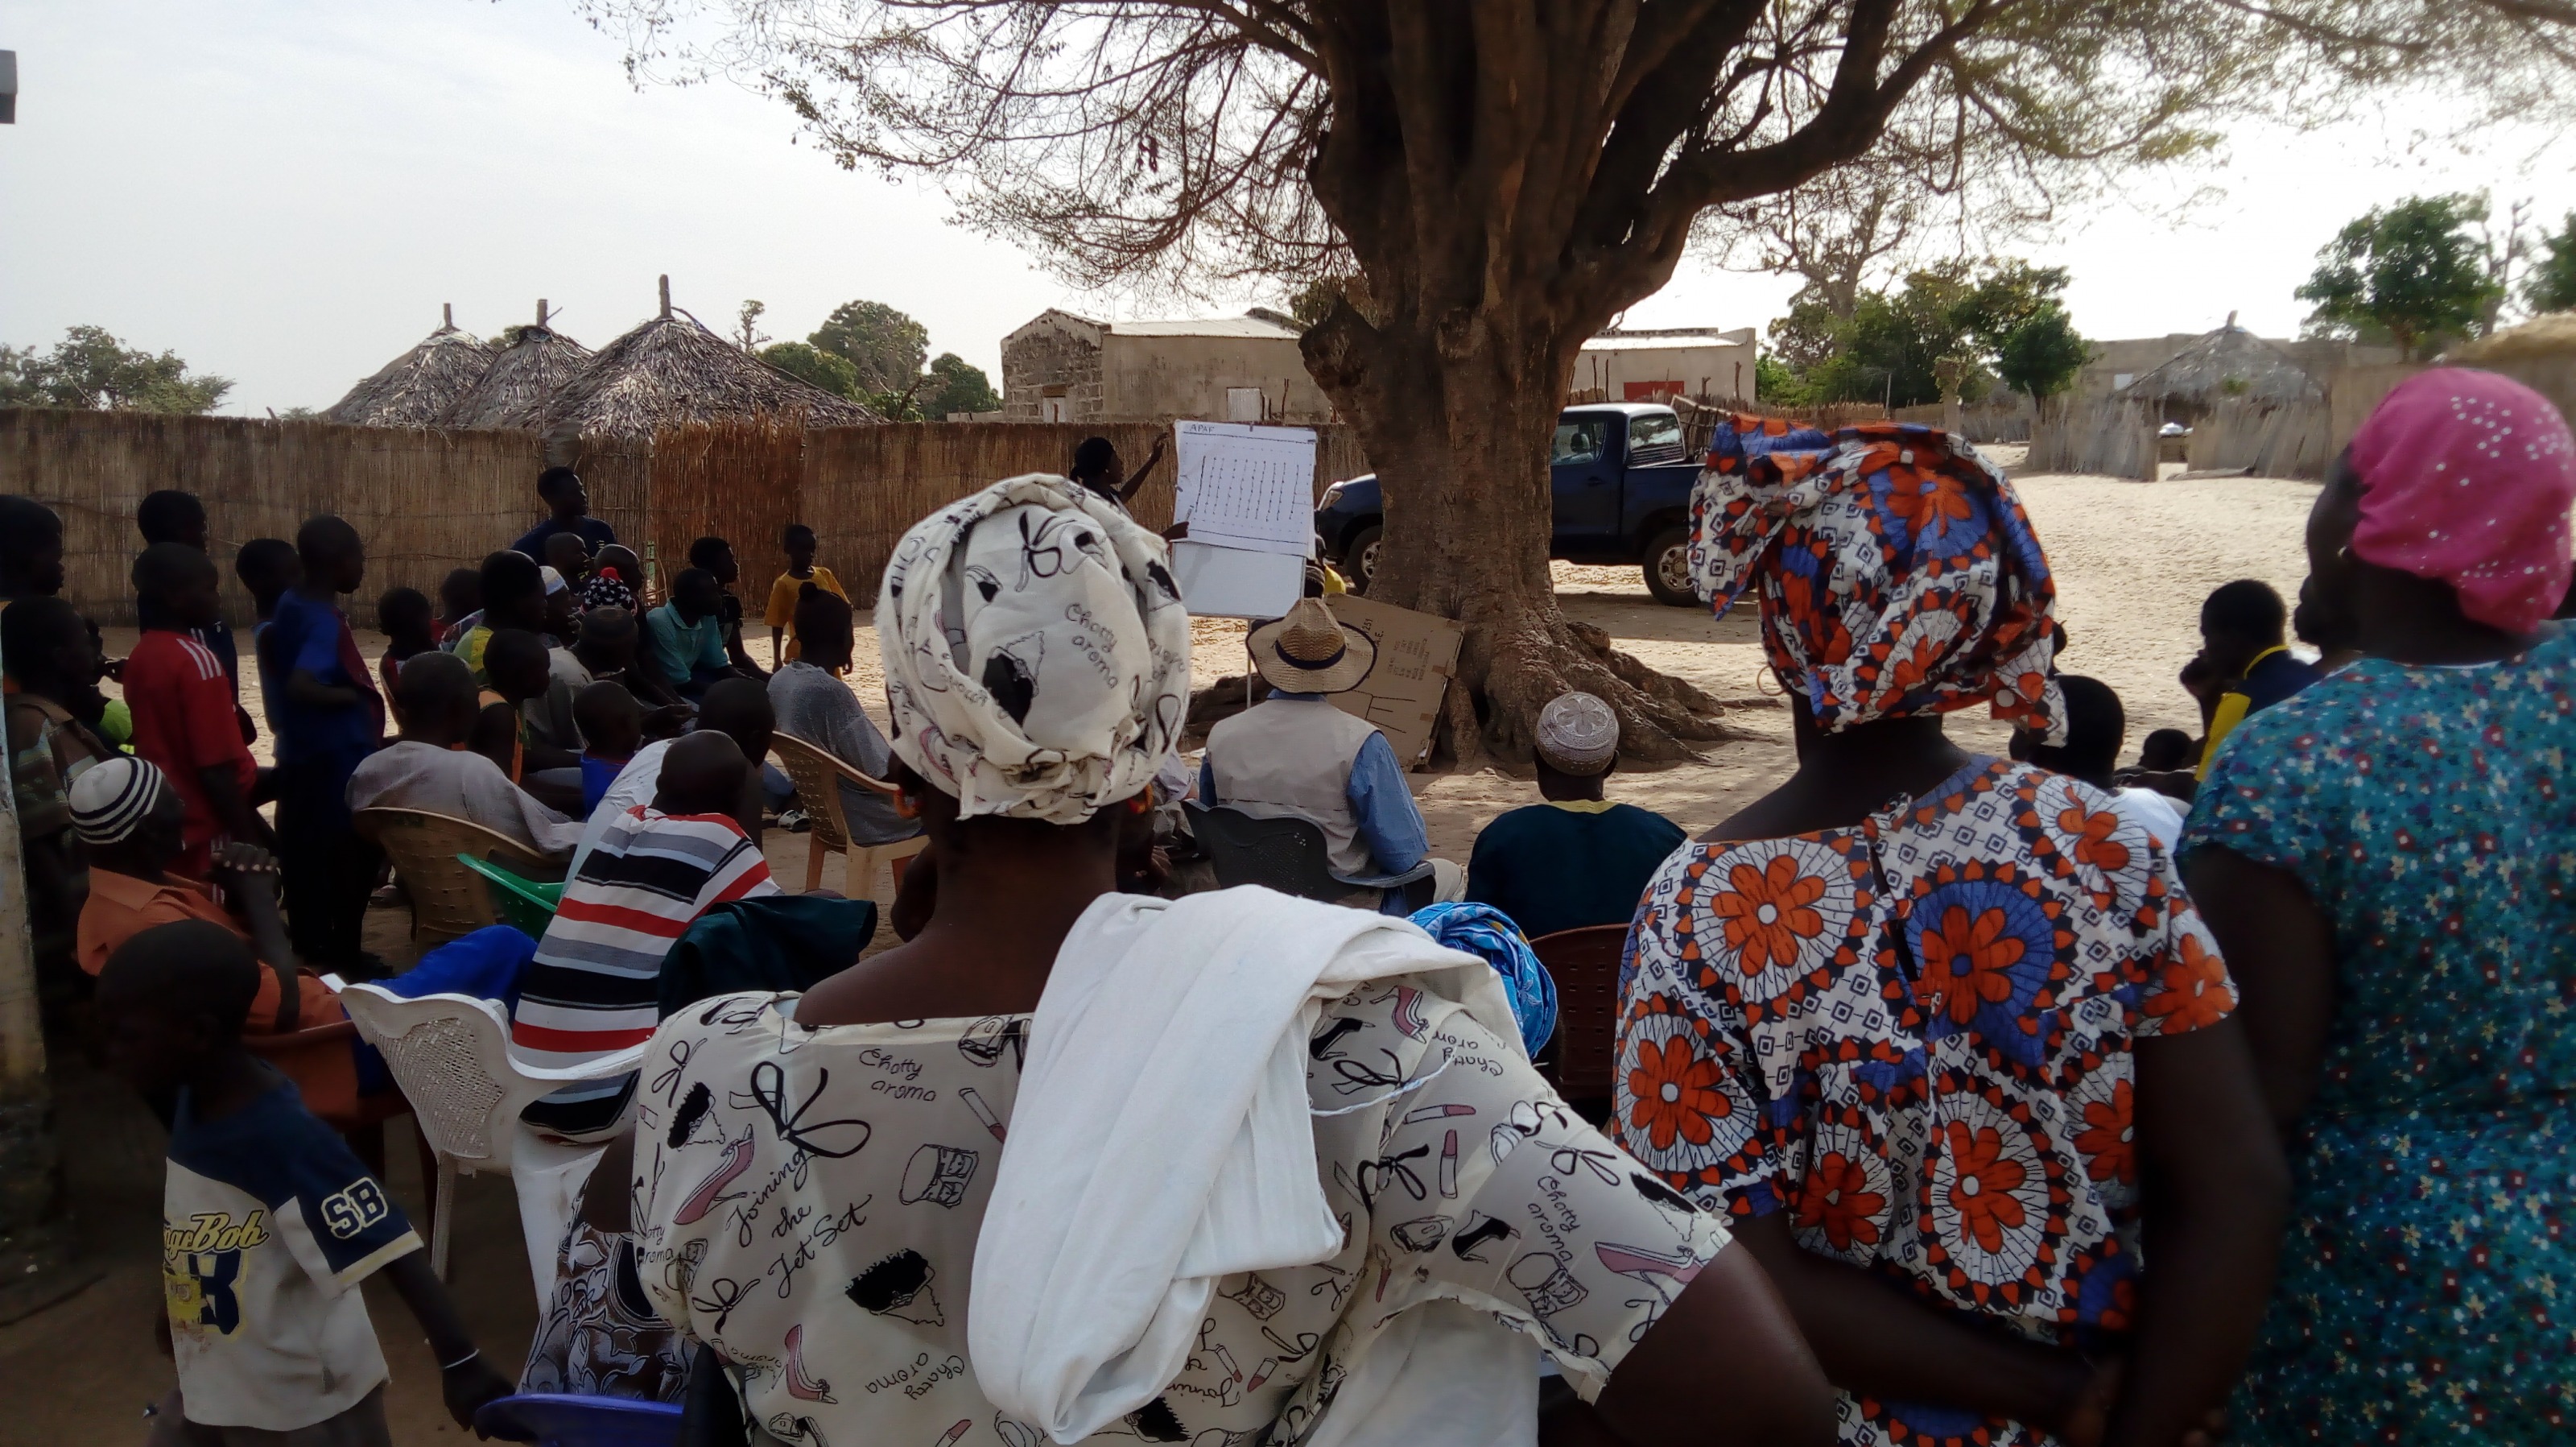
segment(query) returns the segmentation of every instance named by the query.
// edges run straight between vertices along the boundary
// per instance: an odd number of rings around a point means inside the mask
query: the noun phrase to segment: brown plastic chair
[[[1558,931],[1532,940],[1532,948],[1555,982],[1559,1002],[1556,1079],[1560,1094],[1589,1120],[1606,1119],[1612,1097],[1619,972],[1630,925],[1623,923]]]
[[[562,878],[566,861],[550,859],[487,827],[462,818],[407,808],[377,807],[356,811],[354,819],[358,833],[379,845],[391,859],[412,903],[414,940],[425,945],[442,943],[503,921],[484,878],[457,860],[460,853],[503,866],[525,877],[549,880]]]
[[[798,801],[810,819],[807,892],[820,887],[827,854],[845,854],[843,893],[853,899],[875,899],[875,882],[881,864],[888,872],[890,891],[900,884],[899,864],[927,847],[926,835],[874,846],[853,845],[843,809],[839,785],[843,782],[890,797],[899,792],[893,784],[864,774],[817,744],[785,733],[772,734],[772,748],[795,785]]]

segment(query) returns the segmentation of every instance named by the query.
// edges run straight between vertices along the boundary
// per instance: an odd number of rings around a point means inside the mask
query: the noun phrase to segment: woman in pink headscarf
[[[2576,1415],[2576,1361],[2553,1284],[2569,1276],[2562,1228],[2576,1195],[2576,798],[2565,775],[2576,728],[2576,642],[2549,617],[2568,589],[2576,443],[2555,407],[2519,383],[2485,372],[2440,368],[2409,379],[2373,412],[2318,499],[2306,530],[2311,572],[2302,600],[2363,657],[2242,726],[2225,744],[2197,798],[2184,840],[2187,885],[2237,978],[2268,1101],[2289,1145],[2298,1188],[2276,1294],[2240,1400],[2238,1441],[2559,1441]]]

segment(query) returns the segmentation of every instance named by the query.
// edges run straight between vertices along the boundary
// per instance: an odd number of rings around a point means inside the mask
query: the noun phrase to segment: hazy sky
[[[0,5],[0,47],[19,52],[19,123],[0,132],[0,340],[25,347],[87,322],[238,381],[227,411],[324,405],[436,326],[442,301],[478,334],[529,318],[539,296],[559,308],[558,326],[596,348],[651,312],[656,274],[671,274],[675,300],[721,331],[747,296],[768,302],[765,331],[800,338],[842,299],[874,297],[920,318],[936,351],[953,350],[997,376],[999,337],[1049,305],[1114,317],[1168,312],[1073,291],[1028,265],[1015,248],[950,226],[938,192],[843,172],[796,138],[786,109],[728,86],[633,91],[616,48],[558,0],[8,0]],[[2238,136],[2229,163],[2142,185],[2147,210],[2115,203],[2023,252],[2072,269],[2071,311],[2086,335],[2121,338],[2208,329],[2232,309],[2265,334],[2292,334],[2305,308],[2290,296],[2335,228],[2368,206],[2419,192],[2479,188],[2538,199],[2550,219],[2576,206],[2568,149],[2533,152],[2528,138],[2493,137],[2468,156],[2442,146],[2409,149],[2401,126],[2369,122],[2317,136]],[[1781,312],[1789,284],[1686,264],[1666,291],[1631,310],[1629,325],[1761,325]],[[2195,182],[2225,187],[2226,196],[2178,220],[2156,214]]]

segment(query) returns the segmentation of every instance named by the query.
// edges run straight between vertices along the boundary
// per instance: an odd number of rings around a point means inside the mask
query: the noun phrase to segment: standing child
[[[190,920],[145,930],[113,953],[98,981],[97,1002],[114,1071],[149,1101],[176,1100],[167,1153],[161,1286],[178,1383],[153,1413],[149,1447],[221,1447],[233,1443],[289,1441],[372,1447],[390,1442],[383,1406],[387,1367],[358,1286],[381,1269],[417,1320],[441,1366],[443,1401],[460,1427],[509,1387],[480,1357],[399,1206],[338,1136],[305,1110],[291,1084],[243,1047],[239,1029],[261,971],[244,942],[215,923]]]
[[[235,558],[235,574],[255,603],[255,621],[253,639],[254,662],[262,695],[263,710],[277,764],[286,763],[283,741],[278,738],[278,711],[283,695],[283,679],[265,645],[279,599],[301,580],[302,572],[293,544],[278,538],[255,538],[243,544]]]
[[[134,520],[146,544],[177,541],[202,552],[210,552],[208,516],[201,500],[195,494],[166,488],[147,495],[138,506]],[[238,661],[235,640],[227,621],[219,615],[210,624],[193,635],[221,660],[233,684],[237,726],[243,731],[245,743],[256,742],[257,731],[247,711],[239,703]]]
[[[275,837],[251,806],[259,771],[234,719],[231,684],[216,656],[192,635],[218,612],[217,571],[207,555],[176,542],[148,546],[132,566],[141,636],[122,669],[123,691],[132,716],[134,752],[163,771],[185,805],[180,854],[172,868],[189,878],[205,879],[215,842],[225,838],[274,848]]]
[[[319,968],[347,970],[367,964],[361,945],[363,918],[380,859],[379,850],[356,833],[345,798],[350,775],[382,743],[384,708],[337,598],[364,583],[364,547],[354,527],[334,515],[308,519],[296,539],[304,581],[280,598],[264,649],[284,678],[279,720],[279,856],[296,952]]]
[[[593,683],[576,697],[575,720],[586,745],[581,760],[583,798],[580,818],[587,819],[641,744],[643,729],[641,705],[627,688],[613,681]]]
[[[437,649],[431,603],[424,593],[404,586],[387,590],[378,600],[378,627],[390,640],[378,664],[383,697],[391,701],[398,696],[398,681],[402,663],[419,654]]]
[[[782,535],[782,549],[787,559],[787,569],[774,581],[763,617],[770,631],[773,663],[780,666],[801,656],[801,645],[794,631],[795,612],[803,584],[809,582],[847,601],[848,595],[831,571],[816,564],[817,539],[812,529],[802,523],[789,525]]]

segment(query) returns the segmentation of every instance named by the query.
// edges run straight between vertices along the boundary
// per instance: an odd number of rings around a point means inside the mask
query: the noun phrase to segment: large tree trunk
[[[1439,339],[1408,332],[1399,321],[1372,325],[1343,303],[1303,343],[1309,370],[1359,433],[1366,454],[1382,482],[1386,526],[1371,598],[1459,620],[1466,635],[1448,718],[1450,745],[1463,763],[1485,750],[1515,765],[1530,758],[1536,716],[1549,700],[1573,688],[1608,700],[1621,717],[1623,758],[1662,763],[1696,756],[1690,745],[1743,736],[1719,721],[1717,701],[1608,648],[1606,636],[1567,621],[1556,604],[1548,557],[1553,518],[1548,453],[1581,333],[1569,343],[1546,318],[1486,315]]]

